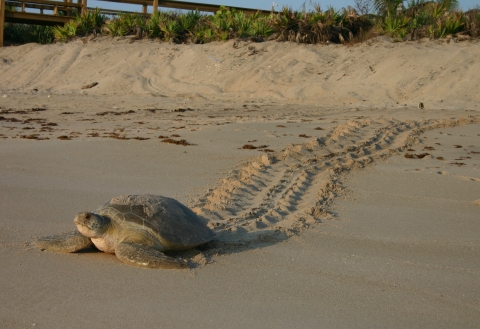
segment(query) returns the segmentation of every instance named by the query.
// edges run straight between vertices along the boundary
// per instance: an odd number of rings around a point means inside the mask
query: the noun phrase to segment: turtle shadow
[[[286,240],[290,237],[287,234],[277,230],[265,231],[261,234],[257,232],[249,232],[242,229],[228,234],[228,238],[225,238],[225,233],[221,236],[217,236],[211,241],[199,246],[190,249],[174,251],[166,251],[165,254],[171,257],[185,259],[189,264],[189,268],[198,268],[202,266],[214,263],[216,257],[232,254],[236,254],[256,249],[260,249],[271,246]]]
[[[104,253],[101,251],[93,245],[92,246],[81,249],[74,252],[74,254],[82,254],[99,253]]]
[[[262,248],[287,240],[289,237],[297,234],[296,230],[288,229],[283,229],[279,227],[274,228],[270,228],[266,225],[259,227],[257,225],[258,230],[251,231],[241,226],[237,226],[232,229],[225,229],[224,225],[211,227],[211,228],[215,235],[215,237],[209,242],[195,248],[205,251],[208,251],[220,249],[224,249],[228,250],[228,253],[236,253],[248,250]],[[196,215],[202,220],[205,225],[209,224],[211,220],[207,217],[200,215]]]
[[[210,253],[224,254],[239,253],[249,250],[265,248],[285,241],[295,234],[276,229],[266,230],[259,232],[250,232],[242,228],[237,228],[236,232],[232,232],[219,234],[211,241],[196,248],[197,249],[203,252]]]

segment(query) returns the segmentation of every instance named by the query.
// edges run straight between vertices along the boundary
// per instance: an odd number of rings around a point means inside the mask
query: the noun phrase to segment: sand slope
[[[31,44],[0,49],[1,89],[8,92],[29,92],[37,88],[39,92],[60,93],[81,92],[81,87],[93,82],[100,83],[87,93],[99,95],[145,95],[204,98],[211,100],[237,101],[242,100],[261,100],[306,102],[325,105],[383,105],[401,103],[413,104],[423,102],[430,107],[462,107],[480,100],[477,72],[480,71],[478,41],[466,43],[447,43],[443,41],[432,41],[396,44],[381,39],[364,44],[347,47],[339,45],[317,46],[272,42],[258,43],[240,42],[238,49],[233,47],[233,41],[201,45],[175,45],[146,40],[131,43],[131,39],[111,39],[104,37],[85,44],[81,41],[46,46]]]

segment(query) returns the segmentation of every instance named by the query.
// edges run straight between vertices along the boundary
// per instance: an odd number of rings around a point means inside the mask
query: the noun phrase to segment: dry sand
[[[396,44],[382,38],[357,46],[316,46],[269,42],[257,44],[242,42],[237,50],[231,42],[202,45],[173,45],[144,40],[99,38],[47,46],[31,44],[0,49],[0,306],[0,328],[375,328],[478,328],[480,313],[480,96],[479,92],[480,52],[479,42],[455,43],[446,40]],[[193,208],[216,231],[216,239],[207,246],[179,254],[199,264],[191,270],[148,270],[124,265],[115,256],[93,251],[70,254],[43,252],[31,245],[34,238],[73,229],[73,217],[78,211],[92,210],[116,194],[153,193],[173,197]],[[96,81],[94,88],[81,88]]]

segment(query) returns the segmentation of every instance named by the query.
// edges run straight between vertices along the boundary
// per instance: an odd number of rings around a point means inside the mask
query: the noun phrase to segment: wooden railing
[[[3,29],[4,23],[5,22],[42,25],[61,25],[67,22],[73,18],[75,14],[82,14],[86,9],[86,0],[80,0],[76,3],[74,3],[70,0],[59,1],[49,0],[0,0],[3,6],[15,7],[15,10],[7,10],[3,9],[1,14],[0,29]],[[1,41],[0,46],[4,44]],[[3,37],[3,32],[0,36]]]
[[[0,47],[3,47],[4,29],[5,15],[5,0],[0,0]]]
[[[100,1],[120,3],[127,4],[134,4],[143,6],[143,12],[146,13],[147,11],[147,6],[152,6],[154,14],[158,9],[158,7],[191,10],[197,10],[205,12],[213,12],[219,11],[220,5],[183,1],[163,0],[100,0]],[[256,9],[240,7],[232,6],[228,6],[229,8],[233,8],[240,11],[253,12],[259,11],[267,14],[271,12],[271,11],[260,10]]]
[[[5,0],[6,6],[21,8],[20,12],[25,13],[27,8],[36,9],[40,9],[40,14],[44,14],[44,10],[53,11],[53,15],[57,15],[59,11],[71,11],[73,9],[80,14],[84,6],[83,3],[74,3],[66,1],[60,2],[61,1],[41,0]]]

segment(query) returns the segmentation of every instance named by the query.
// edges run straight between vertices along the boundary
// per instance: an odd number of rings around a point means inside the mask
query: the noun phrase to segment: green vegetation
[[[214,15],[203,14],[197,11],[192,11],[184,13],[172,12],[159,12],[148,17],[139,14],[123,13],[110,20],[104,18],[102,28],[98,29],[104,34],[114,37],[116,36],[135,35],[139,38],[146,37],[159,39],[166,42],[181,43],[205,43],[213,41],[223,41],[231,39],[246,38],[259,42],[265,40],[294,41],[300,43],[316,43],[329,41],[334,43],[353,42],[360,36],[372,29],[374,22],[370,16],[359,16],[352,10],[346,10],[336,11],[332,8],[324,12],[317,6],[313,12],[295,12],[288,8],[284,8],[281,12],[273,15],[258,13],[247,13],[222,6]],[[76,36],[83,36],[88,33],[86,29],[78,29],[85,17],[80,16],[63,26],[54,27],[55,39],[61,42],[65,42]]]
[[[318,4],[310,12],[298,12],[285,7],[278,13],[272,15],[260,13],[248,13],[222,6],[214,15],[203,14],[198,11],[182,12],[161,12],[148,16],[132,13],[122,13],[110,19],[100,13],[98,9],[77,17],[63,26],[47,27],[7,23],[5,31],[5,39],[15,43],[37,42],[41,43],[66,42],[75,38],[95,34],[111,35],[111,37],[133,35],[137,38],[153,38],[172,43],[203,43],[233,39],[248,39],[259,42],[266,40],[288,41],[313,44],[330,42],[335,43],[357,43],[382,34],[391,36],[395,41],[416,40],[426,37],[433,39],[438,38],[453,37],[460,34],[476,37],[480,37],[480,8],[465,12],[457,11],[458,0],[427,1],[423,0],[410,0],[406,9],[398,6],[404,1],[398,0],[357,0],[357,8],[364,14],[360,15],[352,8],[337,10],[330,8],[323,12]],[[373,8],[377,14],[368,13],[368,8]]]
[[[78,36],[85,36],[91,34],[96,34],[100,32],[106,23],[106,17],[100,14],[98,7],[94,12],[87,12],[84,14],[77,16],[72,20],[68,22],[63,26],[56,26],[53,28],[53,32],[55,39],[62,42],[66,42]]]
[[[5,23],[4,32],[4,38],[11,43],[16,44],[22,44],[29,43],[33,42],[43,44],[48,44],[53,42],[54,40],[53,28],[49,26],[32,25],[22,24],[9,23]]]
[[[381,18],[382,23],[381,27],[382,31],[394,38],[398,38],[402,40],[416,40],[427,37],[432,39],[439,38],[452,37],[459,33],[473,37],[478,37],[480,33],[480,10],[477,9],[466,12],[457,11],[458,1],[454,0],[433,1],[417,0],[413,0],[409,1],[408,8],[397,12],[398,4],[403,1],[393,0],[375,0],[375,8],[384,14]]]
[[[19,44],[31,43],[32,42],[43,44],[48,44],[54,42],[54,37],[52,27],[48,26],[31,25],[25,24],[5,23],[4,28],[4,38],[12,43]],[[13,6],[6,6],[5,10],[17,11],[17,8]]]

